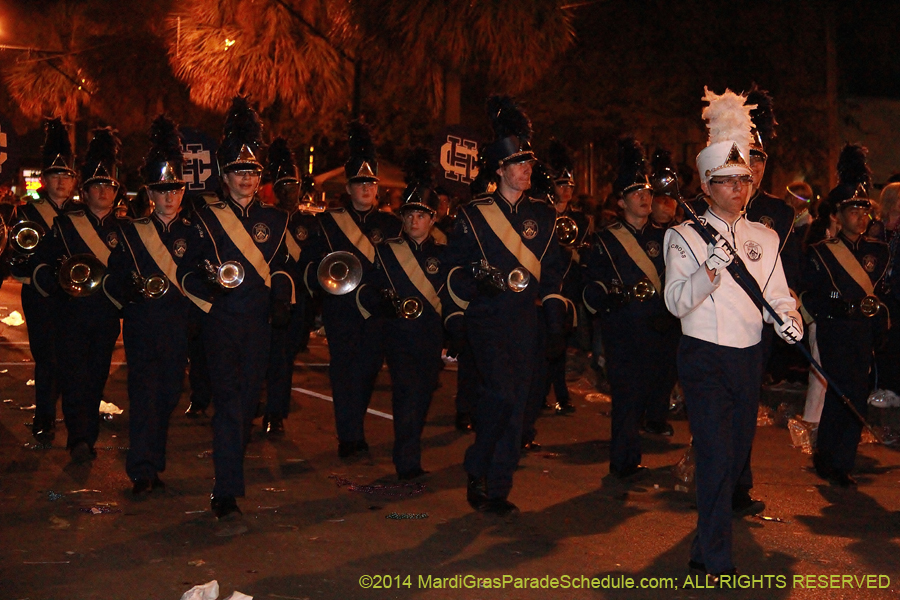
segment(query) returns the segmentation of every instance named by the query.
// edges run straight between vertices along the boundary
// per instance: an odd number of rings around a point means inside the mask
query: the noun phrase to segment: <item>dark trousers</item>
[[[57,324],[59,335],[58,355],[61,377],[62,410],[68,432],[67,447],[71,448],[79,442],[85,442],[93,448],[99,434],[99,407],[108,377],[115,344],[120,332],[119,311],[104,297],[96,296],[98,292],[88,298],[72,299],[66,302],[59,314],[60,319]]]
[[[143,305],[127,308],[123,322],[123,338],[128,365],[129,429],[130,440],[126,461],[126,472],[132,480],[149,479],[166,469],[166,444],[170,417],[179,402],[187,360],[187,305],[177,314],[140,314]]]
[[[566,370],[567,352],[563,352],[560,356],[548,361],[546,367],[547,371],[546,384],[544,387],[544,400],[548,397],[551,387],[553,390],[557,401],[564,404],[569,401],[569,393],[566,381]]]
[[[290,405],[292,381],[295,360],[298,353],[306,346],[309,336],[309,328],[306,320],[305,307],[306,303],[298,301],[291,309],[289,322],[285,328],[272,328],[269,362],[266,377],[266,415],[284,418],[288,416]]]
[[[611,416],[610,463],[611,471],[623,471],[639,465],[642,459],[640,429],[642,419],[646,417],[648,421],[665,421],[671,392],[677,378],[676,361],[676,350],[679,333],[676,328],[663,333],[651,330],[648,324],[636,324],[632,327],[618,327],[604,322],[602,335],[606,343],[607,375],[611,390],[612,405]]]
[[[212,388],[212,400],[215,411],[212,421],[213,433],[213,456],[216,476],[213,494],[217,496],[243,496],[245,491],[243,464],[245,449],[256,412],[259,394],[267,365],[271,328],[268,322],[268,314],[232,314],[217,310],[215,306],[203,319],[202,330]]]
[[[870,320],[826,320],[818,321],[816,334],[822,366],[864,418],[867,413],[867,401],[869,390],[869,372],[873,358],[873,325]],[[817,437],[817,452],[819,460],[838,472],[849,473],[853,469],[863,426],[837,395],[830,385],[826,394]]]
[[[474,354],[468,342],[461,346],[457,359],[457,390],[455,399],[456,411],[462,413],[473,413],[477,402],[477,397],[479,386],[479,377],[477,367],[475,363]]]
[[[421,437],[433,393],[437,386],[439,373],[442,367],[441,354],[443,342],[442,324],[439,315],[429,312],[414,320],[392,319],[384,323],[386,356],[392,382],[392,403],[394,432],[393,461],[398,474],[408,473],[421,468]]]
[[[749,454],[755,432],[761,380],[761,344],[746,348],[730,348],[683,335],[678,349],[678,374],[684,390],[696,459],[696,479],[698,514],[697,533],[692,544],[690,559],[705,564],[708,573],[721,573],[734,567],[732,556],[732,497],[739,477]]]
[[[547,329],[542,307],[537,307],[536,327],[537,343],[534,348],[535,353],[531,362],[534,368],[532,375],[528,398],[523,417],[522,444],[533,442],[537,436],[536,423],[540,415],[546,399],[549,383],[549,368],[552,363],[546,359],[546,339]]]
[[[466,316],[466,331],[473,351],[481,382],[475,412],[475,441],[466,451],[464,465],[467,472],[474,477],[487,477],[487,493],[489,498],[507,498],[512,486],[513,474],[519,462],[524,412],[531,388],[538,345],[538,318],[534,309],[515,311],[501,311],[483,316]]]
[[[343,297],[325,298],[323,318],[330,352],[329,373],[333,394],[336,428],[339,441],[347,443],[365,441],[364,420],[374,387],[375,380],[384,362],[383,318],[372,317],[364,320],[356,308],[354,299]]]
[[[189,383],[191,390],[191,396],[190,400],[192,408],[202,410],[211,405],[212,391],[202,333],[202,321],[205,313],[193,304],[189,311],[188,334],[189,376]]]
[[[24,316],[27,324],[29,345],[34,362],[35,400],[35,421],[51,425],[56,419],[56,403],[60,396],[60,375],[57,354],[57,321],[67,299],[56,294],[45,298],[29,286],[23,284],[21,298]]]

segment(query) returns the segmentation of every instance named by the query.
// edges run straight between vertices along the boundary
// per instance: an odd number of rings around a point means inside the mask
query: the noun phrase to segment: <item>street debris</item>
[[[426,485],[421,483],[376,484],[362,485],[355,484],[348,479],[335,475],[330,475],[329,479],[334,479],[339,487],[348,487],[348,491],[376,495],[398,497],[410,497],[420,494],[426,489]]]
[[[99,413],[106,415],[118,415],[123,414],[124,411],[114,404],[101,400],[99,408]]]
[[[51,516],[49,520],[51,524],[51,529],[55,529],[60,530],[69,529],[71,525],[68,521],[59,517],[55,516]]]
[[[429,518],[428,513],[401,513],[391,512],[390,514],[386,515],[385,519],[400,520],[417,520]]]
[[[25,323],[25,321],[21,314],[17,311],[12,311],[6,318],[0,319],[0,323],[15,327],[20,326]]]
[[[198,560],[193,560],[188,562],[187,564],[191,566],[201,566],[207,563],[205,561],[201,559],[196,559]]]
[[[812,455],[815,448],[818,429],[818,423],[809,422],[804,420],[799,416],[788,420],[788,429],[790,433],[793,447],[797,448],[801,448],[803,454]]]

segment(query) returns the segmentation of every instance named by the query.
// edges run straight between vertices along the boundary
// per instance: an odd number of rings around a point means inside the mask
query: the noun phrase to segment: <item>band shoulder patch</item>
[[[150,221],[150,217],[142,217],[140,218],[136,218],[132,220],[132,223],[138,224],[142,224],[149,223]]]
[[[393,244],[402,244],[404,243],[404,239],[402,237],[398,236],[399,237],[393,237],[386,240],[384,240],[388,243]]]
[[[347,211],[344,207],[331,207],[326,209],[326,212],[331,213],[342,213]]]
[[[81,209],[79,210],[72,210],[67,212],[66,214],[70,216],[74,216],[78,217],[85,216],[85,210]]]
[[[26,200],[27,205],[28,204],[42,204],[46,202],[43,197],[37,197],[37,198],[29,196]]]
[[[620,229],[623,227],[622,223],[618,221],[611,223],[604,228],[608,230]]]
[[[823,246],[827,244],[835,244],[839,242],[840,241],[836,238],[827,238],[813,244],[811,245],[814,246]]]
[[[536,197],[529,197],[529,200],[533,203],[548,205],[550,205],[550,201],[546,198]]]
[[[863,236],[864,241],[865,241],[876,246],[880,246],[889,247],[887,243],[883,241],[873,237]]]

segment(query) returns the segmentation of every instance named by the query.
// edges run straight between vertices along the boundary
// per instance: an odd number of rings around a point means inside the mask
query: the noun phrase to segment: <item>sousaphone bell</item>
[[[59,283],[63,290],[71,296],[78,298],[90,296],[99,289],[107,267],[92,254],[76,254],[64,260],[59,269],[58,278]]]
[[[570,246],[577,240],[579,231],[576,221],[571,217],[566,215],[558,216],[555,222],[555,230],[560,243],[565,246]]]
[[[242,264],[236,261],[227,261],[219,265],[212,264],[209,260],[204,260],[204,266],[209,278],[223,288],[228,289],[233,289],[239,286],[243,282],[245,275],[244,268]]]
[[[344,295],[351,292],[357,288],[361,282],[363,273],[362,266],[359,260],[353,253],[344,251],[335,251],[325,256],[321,261],[317,270],[317,279],[323,290],[332,295]]]

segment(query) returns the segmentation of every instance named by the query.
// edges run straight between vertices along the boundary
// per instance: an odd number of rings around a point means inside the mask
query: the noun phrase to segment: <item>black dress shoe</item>
[[[398,481],[407,481],[416,479],[425,475],[429,473],[420,467],[409,471],[398,473]]]
[[[482,512],[489,514],[500,516],[505,516],[519,512],[518,507],[514,504],[505,499],[498,498],[496,499],[489,499],[478,509]]]
[[[206,416],[206,406],[201,406],[193,402],[189,406],[185,412],[185,416],[192,419],[197,418],[201,416]]]
[[[647,421],[642,428],[643,431],[651,435],[672,436],[674,433],[673,427],[666,420],[662,420],[660,421]]]
[[[152,492],[153,484],[152,479],[148,478],[141,478],[134,481],[132,489],[132,496],[138,496],[142,494],[148,494]]]
[[[470,412],[457,412],[455,420],[455,428],[460,431],[469,431],[473,430],[473,424]]]
[[[86,442],[82,441],[76,443],[70,450],[71,459],[73,463],[78,464],[90,462],[92,460],[96,457],[96,451]]]
[[[556,402],[554,409],[555,409],[555,414],[560,415],[570,414],[575,412],[575,407],[571,403],[569,399],[565,399],[560,401]]]
[[[269,415],[265,415],[262,422],[262,426],[264,435],[273,437],[283,435],[285,431],[283,423],[283,419],[281,416]]]
[[[369,451],[368,443],[363,440],[359,441],[347,442],[339,442],[338,454],[340,458],[348,458],[353,456],[358,453]]]
[[[610,468],[610,473],[623,480],[633,478],[639,475],[645,474],[649,469],[648,467],[641,465],[635,465],[621,469]]]
[[[756,515],[764,511],[766,506],[764,502],[760,500],[751,497],[748,490],[744,488],[739,488],[735,490],[732,499],[732,506],[733,516],[740,517]]]
[[[531,451],[539,451],[542,449],[542,445],[534,440],[526,441],[528,442],[523,441],[521,448],[522,450]]]
[[[55,419],[50,417],[42,417],[35,415],[32,426],[32,435],[38,443],[45,445],[50,445],[55,437]]]
[[[835,471],[829,479],[829,482],[833,485],[844,488],[848,488],[857,486],[857,482],[852,476],[845,472]]]
[[[476,477],[470,474],[468,475],[467,496],[467,500],[471,507],[477,510],[482,510],[488,501],[486,487],[486,477]]]
[[[237,504],[234,496],[219,496],[211,495],[211,509],[218,520],[230,520],[239,517],[242,513]]]
[[[711,574],[707,573],[706,581],[708,587],[719,587],[727,582],[730,584],[729,587],[734,586],[735,582],[735,578],[738,574],[737,568],[732,568],[720,573]]]

